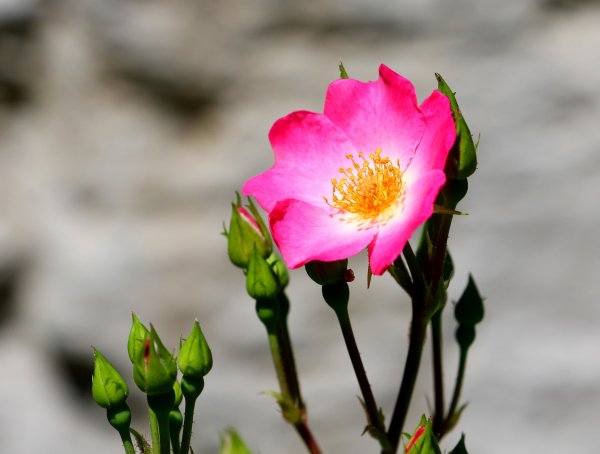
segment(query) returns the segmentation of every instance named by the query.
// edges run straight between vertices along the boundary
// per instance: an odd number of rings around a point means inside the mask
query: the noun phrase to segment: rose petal
[[[446,162],[449,151],[455,142],[456,134],[456,129],[451,110],[449,99],[439,91],[435,90],[421,105],[421,110],[425,116],[426,122],[425,130],[422,139],[405,175],[409,181],[414,178],[433,169],[443,170]]]
[[[342,79],[332,82],[327,91],[324,109],[324,114],[343,130],[358,150],[368,154],[380,148],[383,155],[393,160],[399,159],[403,170],[413,156],[424,131],[424,117],[418,107],[414,87],[410,81],[395,73],[385,65],[381,65],[379,69],[380,78],[376,81],[362,82],[351,79]]]
[[[406,243],[416,228],[433,214],[433,205],[439,191],[445,182],[445,174],[440,170],[434,170],[422,176],[407,187],[404,196],[405,202],[401,213],[379,229],[375,239],[369,246],[369,261],[372,273],[376,275],[382,275],[401,253]]]
[[[336,216],[334,211],[315,206],[299,200],[288,199],[277,203],[270,215],[270,227],[276,242],[288,267],[297,268],[312,260],[329,261],[344,259],[356,254],[366,247],[373,238],[376,232],[374,228],[358,230],[356,226],[341,220]]]
[[[331,178],[339,178],[339,168],[347,166],[346,154],[355,152],[353,146],[343,132],[324,115],[299,110],[278,120],[271,129],[269,138],[275,154],[275,163],[272,168],[248,180],[242,188],[244,195],[253,195],[266,211],[271,211],[277,202],[289,198],[303,200],[314,205],[326,205],[323,197],[331,197],[332,191]]]

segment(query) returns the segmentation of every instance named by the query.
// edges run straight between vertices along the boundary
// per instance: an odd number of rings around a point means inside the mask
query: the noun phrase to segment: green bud
[[[178,381],[175,381],[173,388],[174,394],[175,392],[175,397],[174,408],[177,408],[180,404],[183,398],[181,387]]]
[[[461,438],[458,443],[452,450],[449,454],[468,454],[467,449],[466,451],[465,440],[464,442],[465,437],[464,432],[461,436]]]
[[[465,179],[475,172],[477,165],[476,148],[470,131],[466,122],[463,117],[455,97],[455,94],[447,84],[440,74],[436,74],[436,78],[438,82],[438,90],[449,98],[456,127],[456,141],[450,152],[446,166],[446,175],[451,179]]]
[[[129,336],[128,341],[128,351],[129,357],[132,363],[134,362],[140,351],[144,352],[143,351],[145,347],[145,339],[149,336],[149,332],[147,328],[141,323],[136,314],[132,312],[132,325]]]
[[[278,280],[281,291],[288,285],[289,281],[289,277],[288,270],[286,266],[281,259],[278,258],[274,252],[267,258],[267,262],[271,267]]]
[[[445,207],[452,209],[456,207],[460,201],[464,198],[468,191],[468,179],[458,179],[456,180],[448,179],[442,189],[440,194],[443,198]]]
[[[221,435],[220,448],[219,454],[251,454],[251,451],[247,447],[241,438],[234,429],[229,428],[226,432]]]
[[[405,451],[406,454],[442,454],[432,430],[431,420],[422,416],[421,421],[409,440],[406,446]]]
[[[208,345],[199,325],[198,320],[195,320],[192,330],[185,341],[181,344],[178,359],[179,368],[183,374],[187,376],[200,377],[206,376],[212,367],[212,358],[211,351]]]
[[[456,340],[459,345],[461,349],[465,350],[469,348],[474,341],[476,334],[475,327],[472,325],[459,325],[456,330],[455,335]]]
[[[248,268],[253,249],[257,250],[259,255],[266,258],[272,253],[272,241],[269,232],[252,200],[248,199],[249,203],[246,207],[242,206],[240,197],[238,193],[236,203],[232,203],[232,213],[229,230],[225,232],[228,242],[228,255],[233,264],[241,268]]]
[[[128,395],[128,388],[127,384],[122,377],[104,356],[97,350],[93,347],[94,357],[94,371],[92,379],[92,391],[93,397],[97,404],[106,409],[117,407],[124,403]]]
[[[472,275],[469,275],[469,281],[462,295],[456,304],[454,314],[456,319],[460,325],[469,325],[473,326],[481,322],[484,316],[484,311],[483,300],[480,295]]]
[[[255,299],[275,299],[282,289],[278,279],[273,270],[263,256],[254,248],[248,267],[246,278],[246,289],[248,294]]]
[[[134,380],[138,387],[149,396],[166,393],[172,390],[177,376],[177,365],[176,360],[163,344],[153,326],[151,324],[151,331],[144,341],[144,349],[138,352],[133,364],[133,370]]]
[[[332,284],[337,282],[346,280],[346,272],[348,264],[348,260],[346,259],[331,262],[313,261],[309,262],[305,265],[305,269],[309,277],[315,282],[320,285]]]

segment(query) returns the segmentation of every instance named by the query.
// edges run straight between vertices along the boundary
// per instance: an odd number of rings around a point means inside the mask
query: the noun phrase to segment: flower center
[[[402,196],[402,175],[399,160],[394,163],[388,158],[381,156],[381,150],[377,149],[374,153],[370,154],[367,160],[361,151],[357,155],[362,162],[357,162],[351,154],[347,154],[346,158],[352,162],[352,167],[340,168],[339,172],[344,176],[340,179],[332,178],[332,197],[331,202],[325,198],[328,205],[357,216],[362,220],[375,220],[396,202]]]

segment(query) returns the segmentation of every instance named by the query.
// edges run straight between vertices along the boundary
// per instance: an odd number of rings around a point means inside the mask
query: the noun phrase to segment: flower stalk
[[[384,453],[389,453],[391,447],[388,441],[381,413],[376,403],[371,387],[369,383],[352,328],[348,310],[349,294],[349,289],[348,284],[342,280],[335,283],[327,284],[323,285],[322,290],[323,297],[326,302],[333,310],[338,320],[346,346],[362,395],[364,408],[367,414],[367,418],[368,422],[367,429],[372,436],[378,440]]]

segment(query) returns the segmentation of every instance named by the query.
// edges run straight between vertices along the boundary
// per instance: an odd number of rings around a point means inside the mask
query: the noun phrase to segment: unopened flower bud
[[[233,264],[241,268],[248,268],[254,247],[263,258],[267,258],[272,253],[272,241],[269,232],[252,200],[248,199],[249,203],[246,207],[242,206],[239,194],[236,203],[232,203],[232,213],[229,230],[225,232],[228,242],[228,255]]]
[[[163,344],[153,326],[151,324],[151,329],[149,334],[144,341],[144,349],[138,352],[133,364],[134,366],[133,370],[134,380],[138,387],[149,396],[163,394],[172,391],[177,375],[177,365],[176,360]]]
[[[197,319],[195,321],[192,330],[185,341],[181,344],[178,356],[178,362],[179,368],[184,375],[194,377],[202,377],[206,375],[212,367],[212,356],[211,351],[201,330]]]
[[[142,324],[136,314],[132,312],[132,325],[129,336],[128,341],[128,351],[129,357],[132,363],[134,362],[140,351],[143,351],[145,347],[145,339],[149,336],[149,332],[147,328]]]
[[[277,277],[269,264],[259,253],[255,248],[251,257],[246,276],[246,289],[248,294],[255,299],[273,299],[279,294],[282,288]]]
[[[341,281],[347,281],[347,276],[346,276],[348,261],[347,259],[330,262],[314,261],[308,262],[305,266],[306,272],[313,281],[320,285],[332,284]]]
[[[420,423],[408,442],[405,449],[405,454],[442,454],[432,430],[431,421],[423,416]]]
[[[484,311],[483,300],[480,295],[472,275],[469,275],[469,281],[463,293],[455,306],[455,318],[460,325],[468,325],[473,326],[481,322],[484,316]]]
[[[93,397],[97,404],[104,408],[116,408],[126,401],[128,394],[128,385],[117,371],[103,355],[99,351],[94,348],[94,371],[92,379],[92,391]]]
[[[270,266],[277,278],[279,283],[280,289],[284,289],[288,285],[289,281],[289,277],[288,270],[286,266],[282,260],[274,253],[273,253],[267,258],[267,262]]]
[[[475,172],[477,165],[476,148],[471,133],[467,124],[463,117],[455,97],[455,94],[447,84],[440,74],[435,74],[438,81],[438,90],[449,98],[456,128],[456,141],[449,154],[445,171],[449,179],[465,179]]]

